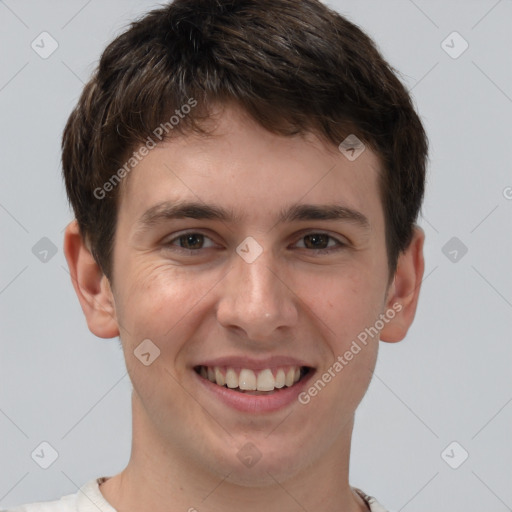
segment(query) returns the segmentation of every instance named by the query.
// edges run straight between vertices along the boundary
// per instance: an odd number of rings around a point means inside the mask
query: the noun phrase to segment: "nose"
[[[236,255],[231,270],[223,281],[224,285],[217,309],[217,320],[225,328],[239,331],[248,339],[262,343],[274,341],[277,334],[282,337],[282,331],[296,325],[298,317],[298,298],[294,291],[285,271],[277,270],[278,266],[269,253],[263,252],[254,262],[248,263]]]

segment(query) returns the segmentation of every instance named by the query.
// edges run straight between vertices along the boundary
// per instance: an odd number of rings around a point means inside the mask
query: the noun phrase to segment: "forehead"
[[[378,157],[367,147],[353,162],[335,146],[324,142],[311,133],[287,137],[270,133],[235,108],[226,108],[217,118],[215,128],[206,136],[196,134],[182,135],[158,144],[144,156],[123,183],[120,196],[120,212],[132,222],[139,220],[151,208],[168,201],[188,200],[221,206],[224,211],[229,211],[233,219],[237,221],[275,216],[283,220],[284,214],[283,205],[301,204],[340,204],[351,210],[361,212],[375,224],[382,212],[378,182],[380,163]]]

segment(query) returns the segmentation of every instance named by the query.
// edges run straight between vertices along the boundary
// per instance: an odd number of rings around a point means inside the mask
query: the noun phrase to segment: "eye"
[[[303,247],[311,250],[315,250],[321,253],[329,253],[333,251],[339,250],[347,245],[341,241],[337,239],[326,233],[320,232],[315,232],[306,234],[301,237],[300,241],[303,241]],[[330,241],[333,242],[330,245]]]
[[[195,232],[187,232],[175,237],[164,243],[165,246],[169,246],[175,248],[182,249],[188,251],[195,251],[208,247],[204,247],[205,240],[209,240],[211,243],[210,247],[214,247],[215,244],[211,240],[210,238],[201,233]],[[176,242],[179,244],[176,247]]]
[[[339,250],[347,246],[347,244],[332,236],[323,232],[311,232],[303,235],[294,245],[301,249],[307,249],[309,252],[316,251],[316,253],[325,254]],[[214,242],[208,237],[202,233],[189,231],[180,234],[164,242],[164,246],[169,249],[191,253],[198,252],[202,249],[212,248],[216,246]]]

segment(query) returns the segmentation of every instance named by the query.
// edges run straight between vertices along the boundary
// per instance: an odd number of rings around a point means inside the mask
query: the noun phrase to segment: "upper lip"
[[[277,368],[285,366],[295,366],[313,368],[311,364],[302,360],[288,356],[274,356],[261,359],[238,356],[228,356],[201,361],[193,365],[195,367],[199,366],[214,367],[222,367],[241,368],[255,370],[260,370]]]

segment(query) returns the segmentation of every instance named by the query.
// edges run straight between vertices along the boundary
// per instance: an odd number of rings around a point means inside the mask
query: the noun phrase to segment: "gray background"
[[[426,232],[426,269],[417,317],[406,340],[397,344],[382,343],[377,368],[369,391],[357,413],[351,461],[351,483],[374,495],[392,510],[490,512],[512,510],[511,428],[512,424],[511,348],[512,314],[512,182],[511,163],[512,69],[512,1],[339,0],[329,3],[369,33],[409,87],[430,137],[431,155],[427,195],[420,223]],[[63,126],[104,46],[132,19],[157,3],[130,0],[22,1],[0,1],[0,171],[2,175],[0,194],[1,257],[0,276],[1,337],[0,357],[0,507],[32,501],[54,499],[74,491],[91,478],[118,473],[129,460],[131,434],[130,386],[118,340],[101,340],[89,332],[69,278],[62,248],[63,229],[71,219],[60,175],[60,139]],[[45,471],[30,456],[44,440],[58,452],[58,459]],[[60,45],[48,59],[41,58],[30,45],[46,30]],[[460,464],[465,449],[470,457],[456,469],[448,466]],[[456,30],[470,46],[455,59],[464,46]]]

